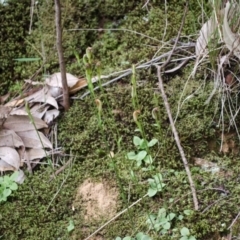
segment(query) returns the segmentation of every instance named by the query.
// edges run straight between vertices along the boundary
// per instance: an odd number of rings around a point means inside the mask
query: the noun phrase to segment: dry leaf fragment
[[[79,81],[73,86],[69,89],[69,93],[72,94],[76,93],[76,92],[85,87],[88,85],[86,79],[82,78],[83,79],[79,79]]]
[[[228,1],[226,5],[224,17],[223,26],[222,25],[223,33],[223,39],[227,47],[234,55],[240,59],[240,36],[237,34],[233,33],[231,29],[230,28],[228,21],[228,15],[231,5],[229,1]],[[239,10],[240,10],[239,5],[235,4],[234,3],[232,7],[231,18],[233,18],[233,16],[239,14]],[[237,10],[238,12],[236,12]],[[232,10],[233,9],[235,10]]]
[[[28,148],[48,148],[52,149],[53,148],[51,143],[44,135],[44,134],[38,131],[34,130],[29,130],[31,131],[25,131],[17,132],[18,136],[22,139],[23,142],[25,147]]]
[[[7,99],[9,98],[10,94],[11,93],[8,93],[2,96],[0,96],[0,104],[4,104]]]
[[[21,139],[15,132],[11,130],[6,130],[6,129],[4,130],[0,130],[0,147],[6,146],[9,147],[14,147],[19,148],[19,147],[24,145],[22,140]]]
[[[27,156],[28,154],[28,159],[31,161],[35,159],[40,159],[46,157],[50,155],[48,151],[46,151],[43,149],[37,148],[39,149],[33,148],[31,149],[27,149],[26,152]]]
[[[20,104],[24,104],[24,99],[18,99],[20,100],[16,99],[18,100],[13,100],[5,104],[4,106],[12,107],[16,107],[22,105]]]
[[[12,130],[16,132],[27,131],[32,130],[38,129],[47,128],[48,126],[44,121],[38,118],[34,117],[33,118],[34,124],[33,124],[28,116],[12,115],[14,116],[9,116],[6,120],[3,125],[4,128]]]
[[[9,171],[14,171],[15,169],[13,166],[7,163],[3,160],[0,159],[0,172]]]
[[[45,80],[46,84],[50,86],[62,88],[62,82],[61,73],[59,72],[57,73],[55,73]],[[73,87],[78,81],[79,79],[71,74],[70,73],[66,73],[67,83],[69,88]]]
[[[56,100],[51,96],[47,87],[44,87],[44,88],[25,98],[26,101],[30,103],[35,102],[39,102],[46,103],[51,105],[57,109],[58,109],[58,104]]]
[[[16,179],[15,178],[15,182],[19,183],[17,184],[22,184],[24,181],[26,177],[23,171],[19,169],[18,171],[18,175]]]
[[[44,121],[48,124],[53,121],[53,120],[59,116],[60,113],[61,112],[56,109],[52,109],[52,110],[47,111],[44,117]]]
[[[8,164],[14,167],[15,170],[18,170],[20,166],[20,157],[18,153],[14,148],[8,147],[0,147],[0,159],[4,161]]]
[[[31,107],[30,111],[32,115],[32,116],[36,117],[40,119],[42,119],[45,114],[49,108],[51,106],[47,105],[43,105],[39,103],[37,104],[36,104],[32,107]]]
[[[217,26],[215,18],[211,17],[202,27],[200,31],[200,35],[197,40],[195,49],[196,53],[197,56],[201,55],[205,53],[206,53],[206,49],[209,41],[212,37],[215,31]]]

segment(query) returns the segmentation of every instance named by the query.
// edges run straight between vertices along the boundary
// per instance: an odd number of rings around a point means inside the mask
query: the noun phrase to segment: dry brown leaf
[[[28,115],[28,114],[25,109],[25,107],[20,107],[22,108],[13,108],[13,109],[10,114],[11,115]]]
[[[8,164],[12,166],[17,170],[19,169],[20,165],[20,157],[18,153],[14,148],[8,147],[0,147],[0,152],[1,160],[5,161]]]
[[[48,151],[46,151],[43,149],[38,148],[38,149],[33,148],[31,149],[27,149],[26,152],[27,156],[28,154],[28,159],[31,161],[35,159],[40,159],[46,157],[50,155]]]
[[[51,106],[47,105],[43,105],[39,103],[37,104],[36,104],[32,107],[31,107],[30,111],[32,115],[32,116],[36,117],[40,119],[42,119],[45,114],[49,108]]]
[[[19,106],[23,104],[24,104],[25,100],[24,99],[21,99],[17,100],[13,100],[5,104],[4,106],[15,107]]]
[[[0,159],[0,172],[7,171],[14,171],[15,169],[15,168],[7,163],[3,160]]]
[[[16,179],[15,178],[15,182],[19,183],[17,184],[22,184],[24,181],[26,177],[23,171],[22,170],[18,170],[18,175]]]
[[[195,49],[196,53],[197,56],[201,55],[205,53],[206,53],[207,49],[206,50],[209,40],[212,38],[217,26],[215,18],[211,17],[202,27],[200,31],[200,35],[197,40]]]
[[[36,129],[47,128],[48,126],[44,121],[38,118],[34,117],[33,118],[34,124],[33,124],[28,116],[12,115],[14,116],[9,116],[6,120],[3,125],[4,128],[12,130],[16,132],[27,131],[31,130],[35,130],[35,128],[36,126]]]
[[[59,72],[57,73],[52,74],[48,79],[47,77],[45,81],[46,83],[46,84],[50,86],[62,88],[62,80],[61,73]],[[66,73],[67,82],[68,86],[69,87],[71,88],[72,87],[77,83],[79,79],[71,74],[70,73]]]
[[[44,134],[38,131],[38,132],[35,130],[31,130],[29,131],[25,131],[17,132],[18,136],[22,139],[23,142],[25,147],[28,148],[48,148],[52,149],[52,145],[50,141],[44,136]]]
[[[22,140],[21,139],[15,132],[11,130],[6,130],[7,129],[3,130],[0,130],[0,147],[6,146],[9,147],[14,147],[19,148],[19,147],[24,145]]]
[[[0,96],[0,104],[4,104],[7,99],[9,98],[10,94],[11,93],[8,93],[2,96]]]
[[[76,93],[76,92],[85,87],[88,85],[86,79],[82,78],[83,79],[79,79],[76,84],[69,89],[69,93],[72,94]]]
[[[12,109],[10,107],[1,105],[0,108],[0,119],[4,119],[8,117]]]
[[[226,46],[234,55],[240,59],[240,35],[232,32],[231,27],[230,29],[228,17],[229,15],[231,20],[239,16],[240,9],[239,4],[232,4],[228,1],[226,4],[224,19],[222,27],[223,35],[223,39],[226,45]],[[230,7],[231,9],[233,11],[230,11]]]
[[[52,97],[56,99],[60,97],[61,96],[63,92],[62,88],[58,87],[48,86],[49,93]]]
[[[53,120],[59,116],[60,112],[56,109],[52,109],[52,110],[47,111],[45,115],[43,120],[48,124],[53,121]]]
[[[44,88],[25,98],[26,101],[30,103],[35,102],[39,102],[46,103],[53,106],[57,109],[58,109],[58,104],[56,100],[51,96],[47,87],[44,87]]]

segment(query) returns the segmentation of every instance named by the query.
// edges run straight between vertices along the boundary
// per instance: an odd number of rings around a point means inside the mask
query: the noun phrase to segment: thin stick
[[[55,15],[56,33],[56,40],[58,53],[59,61],[60,68],[62,81],[63,95],[63,104],[64,108],[66,111],[70,108],[69,93],[66,75],[66,70],[64,58],[63,53],[62,40],[62,36],[61,17],[61,9],[60,0],[55,0]]]
[[[240,212],[239,211],[237,215],[228,228],[228,230],[231,229],[239,217],[240,216]]]
[[[167,97],[164,90],[162,77],[161,76],[161,69],[163,69],[170,61],[172,55],[175,50],[178,41],[185,21],[185,17],[188,9],[188,2],[187,2],[184,13],[182,22],[177,36],[176,41],[165,63],[161,66],[155,65],[157,68],[157,73],[159,82],[159,86],[162,96],[164,103],[168,116],[173,134],[174,134],[175,141],[179,150],[182,160],[184,164],[185,170],[187,174],[193,198],[194,206],[195,210],[199,209],[196,191],[193,180],[192,179],[191,173],[189,168],[187,159],[186,159],[184,151],[181,145],[177,130],[176,130],[172,116],[169,103],[168,102]]]
[[[138,203],[147,196],[149,195],[147,194],[145,195],[141,198],[139,199],[128,207],[116,215],[111,219],[99,228],[89,236],[84,240],[88,240],[100,231],[110,223],[116,219],[131,208],[132,207]]]
[[[176,130],[172,116],[169,104],[164,90],[163,83],[161,75],[161,67],[159,66],[157,66],[158,73],[159,87],[161,91],[162,96],[164,103],[168,116],[173,134],[174,134],[175,141],[179,150],[188,178],[190,185],[190,186],[192,193],[195,210],[198,210],[199,206],[198,207],[198,202],[195,188],[194,183],[192,179],[191,173],[189,168],[187,160],[185,156],[184,151],[180,143],[180,141],[177,130]]]

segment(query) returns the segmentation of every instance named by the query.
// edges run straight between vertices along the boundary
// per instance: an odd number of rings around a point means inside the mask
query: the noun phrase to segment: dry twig
[[[178,34],[177,39],[174,45],[170,54],[169,54],[167,59],[165,63],[161,66],[154,65],[157,67],[157,73],[159,82],[159,86],[162,96],[164,103],[168,116],[174,137],[182,159],[188,178],[193,198],[194,206],[195,210],[198,210],[199,207],[197,198],[196,191],[194,184],[188,164],[184,151],[181,145],[177,130],[176,130],[172,116],[169,104],[164,90],[162,77],[161,76],[161,71],[170,61],[172,55],[175,50],[176,46],[182,30],[185,20],[186,13],[188,8],[188,1],[184,13],[183,18]]]

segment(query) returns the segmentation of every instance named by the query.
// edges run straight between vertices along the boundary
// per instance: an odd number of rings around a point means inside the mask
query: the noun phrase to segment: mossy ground
[[[104,239],[114,239],[118,236],[134,235],[141,231],[148,233],[154,239],[179,239],[179,234],[172,238],[173,231],[163,236],[153,231],[148,232],[146,221],[148,214],[157,212],[159,208],[164,207],[170,212],[182,215],[184,210],[193,209],[192,197],[183,165],[170,128],[168,119],[157,84],[156,68],[137,71],[137,92],[141,114],[139,118],[147,139],[158,138],[159,144],[151,149],[151,154],[154,158],[154,170],[144,171],[132,161],[125,158],[129,151],[136,150],[132,142],[134,136],[140,136],[132,116],[134,110],[131,97],[130,77],[125,78],[96,93],[96,97],[103,102],[102,125],[99,127],[94,99],[89,96],[82,100],[74,100],[70,110],[62,115],[58,122],[58,138],[65,152],[75,156],[72,167],[68,168],[50,183],[49,178],[52,173],[51,167],[46,165],[39,167],[1,207],[1,221],[0,234],[3,239],[83,239],[108,220],[104,218],[86,224],[81,207],[73,211],[72,207],[78,186],[88,178],[96,180],[103,179],[117,186],[119,193],[118,211],[122,210],[146,194],[148,187],[147,179],[160,171],[166,185],[163,191],[152,198],[147,197],[106,227],[100,232]],[[173,220],[171,229],[179,230],[184,226],[189,228],[192,234],[198,239],[218,239],[228,233],[227,228],[238,212],[239,180],[239,155],[219,153],[221,130],[215,126],[220,114],[219,105],[220,100],[215,96],[208,105],[204,104],[214,88],[211,79],[203,80],[203,73],[194,79],[187,80],[194,65],[190,64],[175,74],[163,76],[164,84],[171,108],[173,116],[177,116],[176,126],[195,181],[200,207],[199,211],[187,216],[181,221]],[[68,71],[77,75],[84,75],[84,65],[79,66],[75,57],[76,52],[81,58],[87,46],[92,46],[94,57],[102,63],[103,73],[109,73],[128,68],[133,64],[152,58],[162,44],[159,40],[167,40],[176,36],[181,22],[184,6],[178,1],[168,1],[168,15],[165,14],[163,1],[150,1],[148,10],[142,8],[142,4],[135,1],[124,1],[120,4],[113,4],[113,1],[106,1],[105,5],[91,1],[87,5],[71,0],[65,2],[65,28],[125,28],[139,32],[157,40],[144,37],[125,31],[78,31],[65,36],[67,64]],[[53,25],[48,23],[54,16],[46,13],[53,11],[53,6],[46,2],[39,6],[40,15],[37,30],[27,38],[32,44],[28,45],[28,53],[41,52],[41,42],[44,42],[46,58],[45,72],[56,70],[57,58],[54,45]],[[194,1],[190,1],[189,9],[182,35],[194,34],[199,27],[196,16],[200,13],[200,7]],[[211,174],[194,165],[194,157],[210,160],[221,166],[223,174]],[[161,128],[156,127],[151,111],[159,106],[159,123]],[[72,233],[67,232],[68,221],[73,219],[75,227]],[[167,35],[163,36],[166,16],[168,20]],[[216,151],[212,151],[209,142],[214,142]],[[109,156],[110,150],[115,154],[113,160]],[[187,98],[179,109],[178,104]],[[29,73],[30,68],[26,67],[25,74]],[[231,174],[224,174],[231,170]],[[192,94],[192,99],[187,97]],[[236,236],[238,231],[236,226]]]

